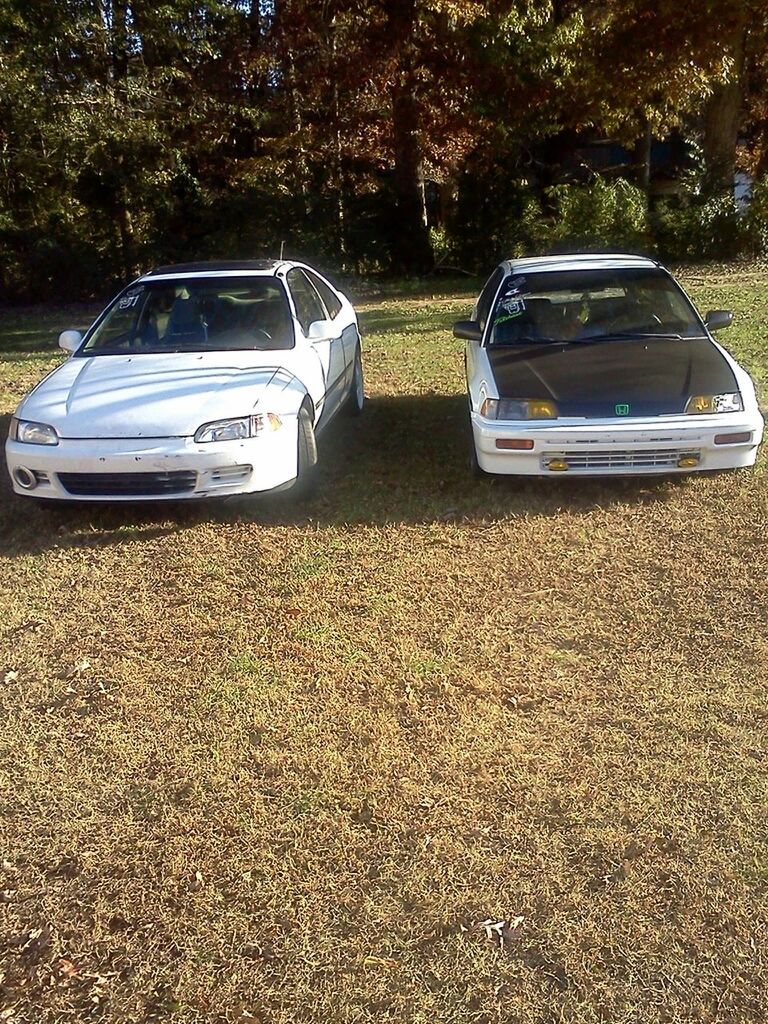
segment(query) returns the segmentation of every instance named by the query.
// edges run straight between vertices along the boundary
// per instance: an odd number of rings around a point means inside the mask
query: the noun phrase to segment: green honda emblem
[[[629,404],[619,403],[615,405],[615,412],[617,416],[625,416],[629,414],[630,408]]]

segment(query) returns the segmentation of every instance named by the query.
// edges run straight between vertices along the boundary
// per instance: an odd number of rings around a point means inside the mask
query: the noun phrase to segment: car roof
[[[609,254],[596,254],[575,253],[538,257],[529,257],[506,260],[501,266],[509,273],[524,273],[578,270],[659,268],[661,264],[650,258],[636,255],[615,253]]]
[[[201,277],[238,275],[274,276],[280,268],[293,266],[291,261],[266,259],[242,260],[191,262],[158,267],[141,276],[140,280],[149,280],[180,277]]]

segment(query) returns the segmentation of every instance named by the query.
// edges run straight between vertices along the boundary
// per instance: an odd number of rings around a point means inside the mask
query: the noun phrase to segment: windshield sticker
[[[130,308],[136,305],[137,302],[141,293],[141,288],[128,293],[119,300],[118,305],[118,309],[122,310]]]
[[[506,284],[504,291],[504,295],[516,295],[521,293],[524,289],[526,285],[526,277],[519,275],[509,279]]]
[[[506,321],[517,318],[525,312],[525,304],[523,298],[516,298],[512,296],[503,299],[499,304],[497,312],[499,314],[494,321],[494,326]]]

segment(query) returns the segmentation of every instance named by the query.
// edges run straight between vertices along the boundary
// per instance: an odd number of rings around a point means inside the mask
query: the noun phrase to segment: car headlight
[[[558,409],[554,402],[547,400],[528,400],[494,399],[486,398],[481,405],[480,414],[487,419],[506,420],[530,420],[553,419],[558,418]]]
[[[274,431],[279,429],[282,424],[281,418],[273,412],[242,417],[219,420],[204,424],[195,432],[194,441],[199,442],[219,442],[232,441],[256,437],[266,429]]]
[[[10,439],[22,443],[42,445],[58,445],[59,438],[55,429],[48,424],[18,419],[13,417],[10,424],[9,435]]]
[[[701,414],[724,413],[743,411],[743,401],[739,392],[714,395],[700,395],[691,397],[686,404],[685,413],[690,414]]]

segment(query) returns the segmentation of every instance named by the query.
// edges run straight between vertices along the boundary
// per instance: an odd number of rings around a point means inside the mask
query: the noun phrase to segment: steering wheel
[[[635,309],[618,314],[600,325],[607,334],[613,331],[642,331],[646,326],[663,327],[662,319],[655,313],[638,305]]]

